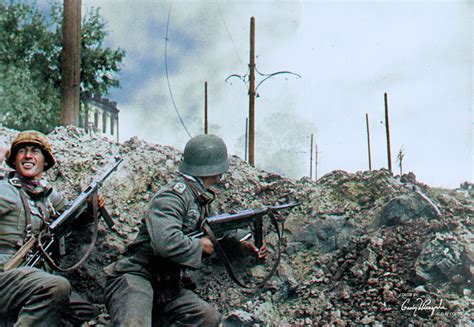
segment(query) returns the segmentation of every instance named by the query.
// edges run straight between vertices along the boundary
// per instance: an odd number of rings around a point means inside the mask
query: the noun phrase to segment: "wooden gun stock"
[[[15,254],[4,266],[4,271],[7,271],[11,269],[19,267],[25,260],[25,258],[36,245],[37,241],[37,237],[36,236],[32,236]]]

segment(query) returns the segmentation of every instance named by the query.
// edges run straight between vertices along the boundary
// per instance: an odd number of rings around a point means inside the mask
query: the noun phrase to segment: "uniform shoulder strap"
[[[25,213],[25,217],[26,223],[23,236],[19,241],[20,244],[17,245],[22,246],[26,238],[29,236],[28,233],[29,226],[31,226],[31,217],[30,208],[27,197],[24,191],[20,188],[17,188]]]

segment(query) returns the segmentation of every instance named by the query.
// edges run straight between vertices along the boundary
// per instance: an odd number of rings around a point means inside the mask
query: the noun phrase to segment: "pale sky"
[[[472,114],[473,94],[472,76],[473,58],[473,4],[466,1],[173,1],[101,0],[83,0],[83,14],[89,7],[100,7],[109,32],[107,46],[123,48],[127,53],[121,74],[122,88],[113,90],[107,97],[117,102],[120,110],[120,133],[122,142],[133,136],[155,143],[172,145],[182,150],[189,137],[178,119],[169,90],[188,130],[193,136],[203,132],[204,82],[208,82],[210,132],[223,137],[231,153],[243,157],[242,138],[248,113],[248,98],[246,86],[236,78],[224,81],[231,74],[243,75],[248,71],[250,16],[256,18],[256,67],[262,74],[288,70],[302,76],[279,75],[264,82],[258,89],[259,96],[256,100],[256,163],[259,168],[268,169],[279,164],[273,153],[284,150],[286,159],[295,163],[290,177],[309,176],[310,134],[314,132],[314,140],[318,147],[318,177],[337,169],[353,173],[368,169],[367,142],[365,114],[369,115],[373,169],[387,167],[387,155],[384,116],[384,91],[388,96],[393,172],[399,173],[397,155],[401,148],[404,152],[403,172],[414,171],[418,180],[431,186],[456,187],[463,181],[473,182],[473,118]],[[289,151],[281,144],[286,142],[300,145]],[[165,58],[168,65],[168,80],[165,68]]]

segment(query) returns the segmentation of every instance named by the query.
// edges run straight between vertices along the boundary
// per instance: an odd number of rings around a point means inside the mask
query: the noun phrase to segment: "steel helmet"
[[[37,131],[31,130],[26,131],[20,132],[12,143],[11,147],[6,156],[6,164],[11,168],[15,169],[15,158],[18,150],[21,145],[26,144],[37,145],[41,149],[43,154],[45,157],[45,162],[48,164],[44,166],[44,171],[49,169],[54,165],[56,161],[52,153],[51,147],[45,135]]]
[[[225,143],[220,137],[210,134],[204,134],[191,138],[187,143],[184,150],[183,160],[179,168],[179,171],[185,174],[198,177],[211,176],[222,174],[228,170],[229,166],[229,160]]]

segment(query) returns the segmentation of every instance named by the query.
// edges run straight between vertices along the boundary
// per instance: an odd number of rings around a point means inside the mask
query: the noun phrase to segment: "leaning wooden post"
[[[248,157],[248,118],[246,118],[245,129],[245,144],[244,148],[245,154],[244,153],[245,161],[247,161]]]
[[[366,124],[367,134],[368,152],[368,157],[369,167],[369,171],[371,171],[371,154],[370,139],[370,135],[369,122],[368,115],[366,112]]]
[[[312,175],[313,159],[313,134],[311,134],[310,149],[310,172],[309,176],[312,181]]]
[[[208,134],[208,95],[207,80],[205,83],[205,92],[204,117],[204,134]]]
[[[316,143],[315,148],[315,181],[317,181],[318,177],[318,146]]]
[[[386,128],[387,146],[388,166],[390,173],[392,173],[391,153],[390,140],[390,134],[389,121],[388,106],[387,93],[384,93],[385,111],[385,122]]]

